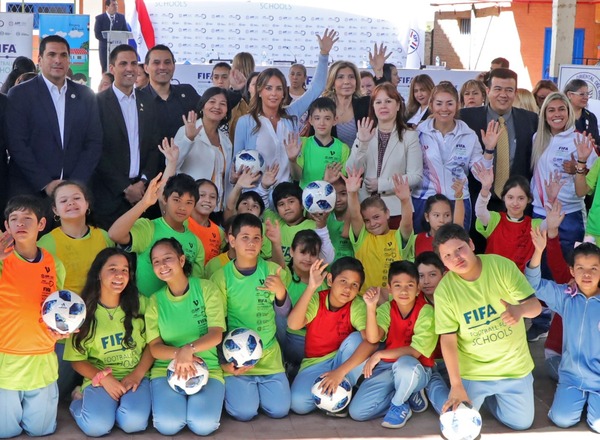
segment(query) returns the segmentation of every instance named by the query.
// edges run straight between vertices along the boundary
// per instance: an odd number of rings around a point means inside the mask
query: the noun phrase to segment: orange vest
[[[208,263],[213,258],[217,256],[221,253],[221,235],[218,225],[211,221],[208,227],[201,225],[195,221],[191,216],[188,220],[188,228],[194,235],[198,237],[204,246],[205,254],[205,259],[204,264]]]
[[[41,317],[41,308],[44,301],[51,292],[58,291],[55,261],[51,254],[42,249],[42,259],[36,263],[30,263],[20,258],[13,252],[4,261],[0,281],[0,336],[0,353],[23,355],[47,354],[54,350],[55,341],[49,334],[46,326]]]

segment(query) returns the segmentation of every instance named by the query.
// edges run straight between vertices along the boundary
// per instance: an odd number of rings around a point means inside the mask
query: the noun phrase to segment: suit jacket
[[[129,141],[125,122],[120,105],[112,87],[97,95],[98,104],[103,133],[103,151],[99,164],[93,177],[94,206],[99,225],[109,227],[117,218],[132,207],[124,196],[123,190],[131,184],[129,176],[130,160]],[[158,118],[156,108],[151,98],[148,94],[135,90],[138,119],[138,126],[140,157],[140,172],[138,177],[144,176],[149,180],[155,177],[159,170],[162,156],[157,148],[160,140],[157,122]]]
[[[9,162],[9,182],[11,194],[37,194],[54,179],[70,179],[88,183],[98,163],[102,150],[102,134],[95,94],[90,88],[73,82],[67,79],[67,88],[65,98],[64,137],[64,149],[61,139],[57,114],[48,87],[40,74],[38,77],[14,87],[9,91],[6,118],[7,123]]]
[[[6,95],[0,93],[0,222],[4,218],[3,213],[8,194],[8,169],[6,143],[6,125],[5,121],[7,101]]]
[[[95,17],[94,33],[96,38],[99,42],[99,54],[102,70],[103,72],[107,71],[107,41],[102,34],[102,32],[110,30],[110,17],[105,13],[99,15]],[[112,30],[117,31],[129,31],[124,14],[117,13],[116,12]]]

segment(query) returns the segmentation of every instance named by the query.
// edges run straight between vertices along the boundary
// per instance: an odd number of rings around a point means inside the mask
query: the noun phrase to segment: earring
[[[60,218],[56,213],[53,218],[55,219],[53,220],[57,223],[60,222]]]
[[[86,212],[86,215],[90,215],[91,214],[91,210],[89,207]]]

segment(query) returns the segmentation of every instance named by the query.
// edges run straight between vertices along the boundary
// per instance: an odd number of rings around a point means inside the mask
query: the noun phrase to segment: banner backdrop
[[[40,14],[39,27],[40,39],[50,35],[58,35],[66,39],[69,43],[71,56],[70,65],[74,75],[72,80],[84,84],[88,84],[89,74],[89,27],[90,19],[89,15],[53,14]]]
[[[178,63],[200,64],[231,60],[236,53],[243,51],[253,54],[258,65],[290,64],[296,62],[309,66],[316,65],[319,49],[316,34],[322,34],[326,27],[340,32],[340,40],[334,47],[330,55],[332,60],[349,60],[355,62],[359,68],[368,68],[368,51],[373,48],[373,43],[383,43],[392,54],[388,61],[400,68],[419,68],[423,59],[425,27],[418,20],[417,5],[412,12],[399,2],[343,2],[343,6],[338,9],[331,5],[315,7],[302,5],[302,0],[277,2],[239,1],[213,1],[195,0],[179,1],[125,0],[126,14],[136,38],[141,58],[145,56],[142,49],[151,30],[156,44],[166,44],[174,53]]]
[[[576,79],[585,80],[588,86],[589,98],[587,108],[588,110],[597,116],[600,115],[600,66],[580,65],[561,65],[559,70],[558,85],[559,90],[564,90],[564,88],[571,80]],[[600,118],[599,120],[599,130],[600,128]]]
[[[7,76],[11,71],[14,60],[19,56],[32,57],[33,14],[9,13],[0,13],[0,85],[4,82]]]

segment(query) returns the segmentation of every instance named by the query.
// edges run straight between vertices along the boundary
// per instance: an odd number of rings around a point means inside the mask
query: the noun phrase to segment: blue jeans
[[[426,201],[426,199],[412,198],[414,211],[413,216],[413,228],[415,235],[421,232],[425,232],[424,224],[425,222],[424,216]],[[465,216],[463,225],[466,230],[469,231],[471,224],[472,212],[472,208],[470,199],[464,199]],[[455,202],[451,200],[451,204],[453,211]]]
[[[28,391],[21,391],[0,389],[0,438],[8,438],[18,436],[24,431],[30,436],[44,436],[49,435],[55,432],[57,420],[58,390],[57,383],[54,382],[46,387]]]
[[[229,376],[225,377],[225,407],[227,412],[234,418],[241,421],[249,421],[257,415],[259,406],[270,418],[282,418],[288,415],[290,407],[290,391],[289,382],[284,372],[271,375],[251,375]]]
[[[436,364],[426,388],[426,392],[429,400],[436,413],[441,414],[442,407],[448,398],[449,392],[449,388],[444,378],[440,367]]]
[[[461,379],[465,390],[475,409],[479,410],[484,403],[495,418],[508,427],[515,430],[526,430],[532,425],[534,417],[533,377],[531,373],[520,379],[508,379],[480,381]],[[440,412],[442,406],[448,398],[449,389],[442,380],[440,374],[436,373],[432,377],[428,387],[428,393],[430,400],[436,411]],[[446,391],[444,395],[444,386]]]
[[[595,392],[585,391],[563,383],[559,383],[556,390],[553,403],[547,416],[558,426],[562,428],[567,428],[576,424],[580,421],[584,405],[587,401],[587,422],[591,429],[600,434],[600,394]]]
[[[282,350],[284,361],[299,366],[304,358],[305,352],[305,337],[287,331],[287,317],[278,315],[276,315],[276,323],[277,327],[276,334],[277,340]]]
[[[188,396],[177,393],[169,386],[166,377],[151,379],[153,425],[162,435],[173,436],[186,426],[197,435],[207,436],[219,428],[225,389],[223,383],[216,379],[210,377],[207,383],[198,393]]]
[[[372,376],[364,380],[350,404],[349,413],[353,420],[364,421],[384,416],[391,404],[399,406],[406,402],[413,393],[421,390],[426,386],[431,376],[431,368],[425,367],[415,358],[411,356],[402,356],[393,363],[381,361],[375,368]]]
[[[61,400],[70,399],[71,393],[76,386],[82,384],[82,378],[78,373],[73,370],[71,362],[63,360],[63,358],[66,340],[61,343],[60,341],[55,344],[55,350],[58,360],[58,378],[57,382],[59,393],[59,399]]]
[[[558,372],[560,363],[563,356],[558,355],[554,355],[545,359],[545,366],[548,374],[550,378],[557,382],[558,382],[559,378]]]
[[[135,392],[130,391],[125,394],[117,401],[110,396],[103,387],[87,386],[83,392],[83,399],[75,400],[70,404],[70,411],[80,429],[89,437],[98,437],[109,434],[115,424],[127,433],[131,433],[143,431],[147,428],[151,407],[150,379],[144,378]]]
[[[293,383],[291,389],[291,410],[298,414],[306,414],[316,409],[316,405],[312,395],[311,389],[316,379],[326,372],[336,369],[352,356],[356,349],[363,341],[360,332],[353,332],[343,341],[339,349],[334,357],[328,359],[300,370]],[[361,374],[365,362],[363,362],[351,370],[346,376],[352,386],[355,386]]]

